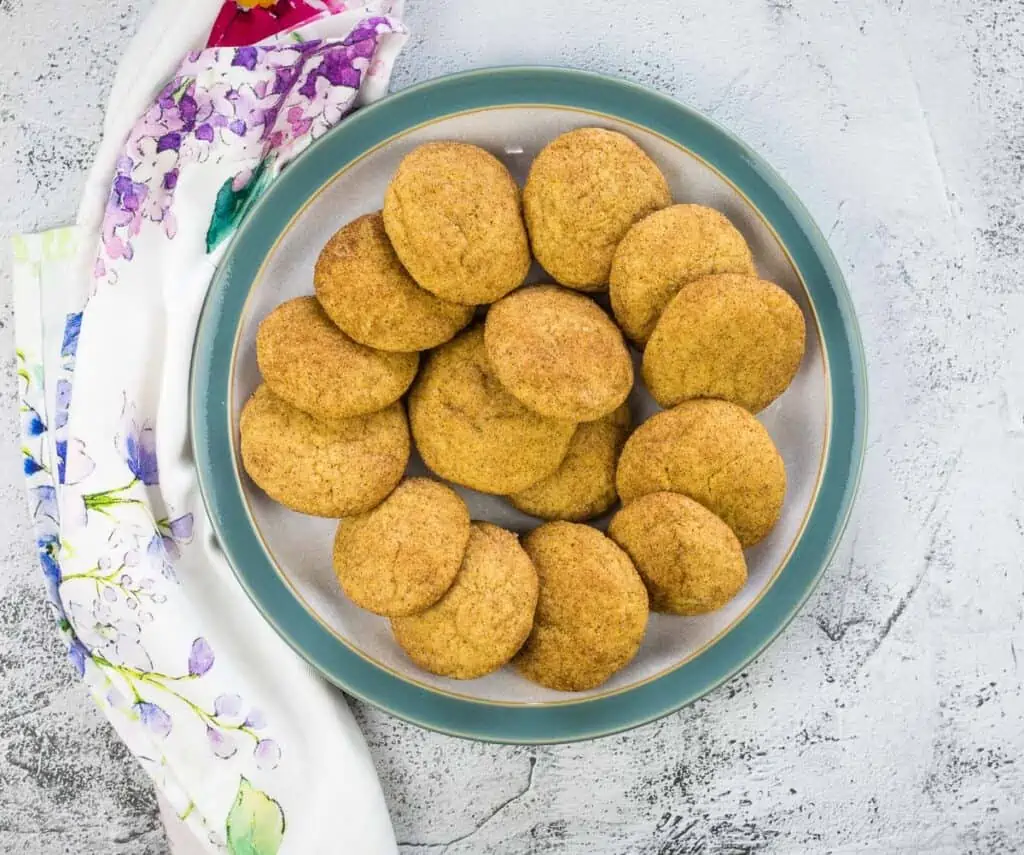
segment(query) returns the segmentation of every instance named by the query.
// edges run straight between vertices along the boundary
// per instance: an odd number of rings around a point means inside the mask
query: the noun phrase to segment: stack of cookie
[[[417,665],[437,675],[476,679],[512,661],[525,677],[550,688],[574,692],[598,687],[634,657],[644,637],[649,609],[679,615],[699,615],[722,607],[742,589],[748,575],[743,550],[764,538],[780,517],[786,486],[784,462],[755,414],[787,389],[804,355],[803,313],[784,290],[758,278],[748,244],[722,213],[697,205],[673,205],[666,179],[652,160],[626,135],[589,127],[561,135],[536,156],[523,194],[500,161],[478,147],[456,142],[421,145],[404,158],[386,191],[383,210],[345,225],[325,247],[315,267],[315,296],[288,301],[262,321],[256,345],[263,382],[242,411],[241,450],[245,471],[270,497],[300,512],[339,518],[333,561],[342,590],[355,604],[390,619],[396,640]],[[549,521],[522,537],[485,522],[473,522],[460,494],[436,480],[404,476],[410,453],[410,428],[417,449],[431,472],[457,486],[504,497],[524,513]],[[633,432],[628,399],[636,384],[629,341],[643,351],[642,380],[663,409]],[[534,256],[555,283],[524,286]],[[586,523],[623,501],[605,533]]]

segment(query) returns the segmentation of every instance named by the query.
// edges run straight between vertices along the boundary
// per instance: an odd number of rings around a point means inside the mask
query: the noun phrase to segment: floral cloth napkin
[[[112,93],[104,140],[75,227],[15,238],[15,299],[25,472],[47,594],[73,667],[168,802],[206,851],[250,855],[395,852],[394,836],[369,754],[342,696],[322,682],[276,635],[246,598],[217,546],[199,494],[187,432],[189,368],[196,321],[226,242],[253,201],[290,161],[358,104],[384,95],[394,59],[405,39],[400,1],[268,0],[160,0],[125,55]]]

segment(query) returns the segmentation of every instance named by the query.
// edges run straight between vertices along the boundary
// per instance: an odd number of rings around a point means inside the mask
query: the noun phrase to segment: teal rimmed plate
[[[199,323],[193,362],[191,395],[193,443],[202,492],[221,545],[239,580],[263,615],[300,654],[343,690],[411,722],[456,735],[503,742],[542,743],[590,738],[638,726],[690,703],[737,672],[775,638],[806,600],[830,559],[850,512],[863,455],[866,413],[865,371],[859,332],[844,281],[825,240],[800,202],[775,172],[739,140],[700,114],[669,98],[620,80],[558,68],[500,68],[453,75],[410,88],[348,118],[293,163],[253,208],[231,245],[213,283]],[[242,473],[237,454],[237,421],[241,406],[258,383],[254,342],[258,321],[277,304],[293,296],[311,293],[313,263],[332,232],[354,217],[379,208],[388,178],[405,152],[430,139],[459,139],[480,144],[501,157],[521,181],[538,149],[564,130],[589,124],[622,130],[644,147],[666,173],[677,201],[698,202],[722,209],[747,237],[761,273],[789,290],[803,307],[808,325],[808,353],[793,386],[761,416],[785,459],[790,487],[782,519],[769,538],[748,553],[750,580],[741,595],[720,612],[695,619],[653,615],[643,647],[634,662],[597,691],[575,695],[535,687],[508,668],[480,680],[460,682],[434,677],[415,668],[396,647],[384,620],[361,611],[346,600],[334,580],[330,558],[334,523],[292,513],[267,500]],[[537,523],[494,498],[465,492],[474,515],[521,531]],[[637,420],[653,412],[653,403],[639,391],[631,402]]]

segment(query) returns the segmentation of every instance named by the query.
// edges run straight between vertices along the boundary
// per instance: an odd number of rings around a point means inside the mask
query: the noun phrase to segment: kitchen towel
[[[342,695],[323,682],[267,625],[238,586],[214,539],[199,491],[188,436],[188,383],[194,331],[206,293],[227,242],[250,206],[287,164],[355,107],[383,96],[405,33],[400,0],[282,0],[160,0],[127,48],[111,93],[103,139],[74,227],[14,238],[14,287],[25,472],[47,594],[72,663],[94,698],[203,851],[250,855],[396,852],[383,796],[365,744]]]

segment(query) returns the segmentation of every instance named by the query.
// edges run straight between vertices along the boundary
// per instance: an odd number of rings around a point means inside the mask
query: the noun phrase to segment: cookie
[[[786,292],[771,282],[734,273],[702,278],[686,285],[668,304],[644,350],[643,377],[648,390],[662,407],[669,408],[692,398],[716,398],[731,401],[755,413],[763,409],[786,390],[798,370],[805,348],[805,322],[799,306]]]
[[[418,365],[418,354],[393,354],[371,349],[355,342],[333,324],[313,297],[299,297],[278,305],[260,324],[257,335],[257,361],[265,383],[281,399],[307,413],[327,420],[348,418],[382,410],[398,400],[405,392],[415,377]]]
[[[514,507],[523,512],[544,519],[580,522],[600,516],[616,502],[615,474],[618,457],[631,425],[629,408],[625,404],[611,414],[599,420],[580,425],[572,439],[566,456],[560,467],[551,475],[523,491],[508,497]]]
[[[527,408],[501,386],[487,359],[482,326],[474,326],[432,353],[412,388],[409,407],[412,430],[416,445],[427,466],[442,478],[482,492],[504,495],[519,492],[553,473],[564,459],[576,427],[572,422],[546,418]]]
[[[382,504],[367,513],[342,520],[338,527],[333,549],[333,565],[340,584],[348,597],[360,607],[383,616],[403,616],[422,612],[440,599],[452,584],[459,570],[470,534],[470,517],[466,505],[456,493],[446,486],[428,479],[414,478],[401,483]]]
[[[612,412],[626,400],[632,387],[634,376],[632,360],[621,333],[607,315],[588,297],[552,285],[540,285],[519,290],[493,305],[488,312],[485,329],[487,355],[494,372],[504,387],[528,407],[544,416],[576,422],[594,421]]]
[[[618,492],[625,505],[649,493],[667,491],[680,493],[697,501],[726,522],[735,533],[744,547],[752,546],[766,536],[780,516],[786,489],[786,474],[782,458],[764,427],[745,409],[729,402],[706,399],[685,402],[670,410],[660,412],[641,425],[626,442],[619,460],[616,478]]]
[[[712,208],[690,204],[669,207],[648,216],[630,229],[616,249],[610,275],[610,300],[616,320],[629,338],[642,345],[649,338],[661,314],[675,295],[689,282],[709,275],[729,273],[757,276],[753,258],[744,238],[725,216]]]
[[[485,304],[497,300],[523,283],[532,262],[521,212],[519,189],[503,163],[480,147],[456,142],[433,142],[418,147],[402,160],[386,191],[383,212],[384,225],[398,258],[419,285],[444,300],[468,305]]]
[[[354,340],[366,346],[389,352],[410,352],[426,350],[448,341],[472,320],[473,308],[440,299],[417,285],[398,259],[384,229],[383,218],[379,212],[357,218],[338,231],[325,246],[316,263],[314,277],[316,296],[326,313],[336,325]]]
[[[534,255],[547,272],[560,284],[582,291],[606,291],[614,251],[619,242],[634,223],[652,212],[672,203],[667,181],[656,165],[637,144],[621,133],[597,128],[581,128],[563,134],[544,147],[533,162],[523,194],[524,212]]]
[[[648,616],[648,595],[641,579],[628,556],[616,544],[592,527],[566,522],[550,522],[534,530],[525,538],[523,546],[536,568],[540,581],[540,594],[533,630],[516,659],[516,667],[526,678],[549,688],[566,691],[582,691],[599,686],[633,659],[644,637]]]
[[[613,516],[607,534],[629,555],[647,588],[652,610],[679,615],[699,615],[719,609],[736,596],[746,583],[747,569],[741,544],[728,525],[697,502],[677,493],[659,492],[645,495],[629,504]]]
[[[474,679],[495,671],[511,660],[530,633],[538,598],[538,580],[536,570],[514,534],[491,524],[474,522],[461,566],[452,586],[438,602],[420,614],[392,619],[391,624],[396,640],[414,663],[434,674],[459,679]]]
[[[383,410],[367,415],[330,421],[314,418],[277,397],[266,384],[259,386],[243,408],[240,419],[240,441],[243,466],[250,477],[270,498],[296,511],[317,516],[337,518],[366,512],[381,503],[400,481],[410,455],[409,431],[404,410],[398,402]]]

